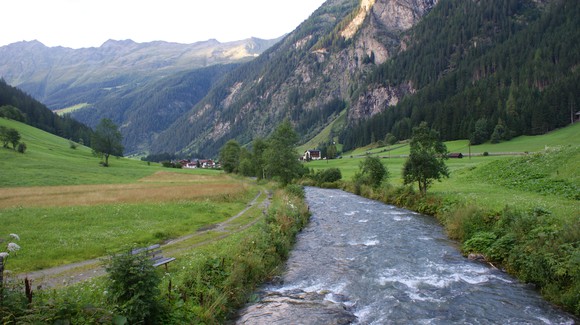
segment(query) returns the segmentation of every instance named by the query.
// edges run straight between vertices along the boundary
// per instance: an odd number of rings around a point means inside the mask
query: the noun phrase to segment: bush
[[[18,144],[17,151],[20,153],[25,153],[25,152],[27,148],[26,144],[23,142],[22,142]]]
[[[377,188],[382,184],[383,180],[388,177],[388,172],[386,167],[382,163],[378,157],[367,156],[365,160],[361,161],[359,168],[359,172],[356,173],[354,179],[355,183],[360,183],[364,185],[368,185]]]
[[[161,323],[161,319],[164,314],[163,309],[159,300],[160,292],[159,285],[161,281],[160,277],[145,252],[138,254],[133,254],[130,250],[124,253],[112,256],[106,268],[109,276],[108,283],[108,296],[115,305],[116,310],[122,315],[125,316],[130,324],[140,323],[149,324]]]
[[[495,242],[497,237],[494,233],[490,232],[479,232],[463,243],[462,250],[466,253],[481,253],[487,255],[490,249]]]
[[[318,183],[329,183],[338,181],[342,179],[342,175],[340,169],[338,168],[329,168],[317,172],[315,176],[316,179]]]

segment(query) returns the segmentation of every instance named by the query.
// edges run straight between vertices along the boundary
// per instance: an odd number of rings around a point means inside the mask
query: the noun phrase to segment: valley
[[[459,264],[485,277],[484,286],[508,274],[533,287],[550,303],[577,317],[580,313],[580,209],[580,159],[578,109],[580,101],[580,5],[578,1],[491,0],[485,3],[456,0],[328,0],[297,28],[277,40],[250,39],[223,44],[213,40],[191,44],[110,40],[95,49],[50,48],[36,41],[0,46],[0,185],[1,255],[0,315],[9,323],[81,323],[214,324],[232,322],[244,304],[261,300],[256,290],[265,283],[276,285],[291,262],[297,235],[319,230],[304,230],[312,215],[332,213],[342,217],[326,226],[331,239],[350,238],[338,225],[365,226],[364,205],[377,205],[394,224],[375,221],[397,235],[410,231],[397,245],[405,253],[405,241],[449,241],[440,260],[452,256],[453,265],[430,264],[443,273]],[[444,275],[468,280],[433,284],[420,274],[395,279],[397,265],[384,266],[372,289],[407,286],[408,291],[393,291],[389,306],[408,308],[427,301],[444,302],[444,307],[423,304],[425,310],[437,309],[435,316],[458,318],[464,302],[449,300],[466,290],[480,290],[472,273],[451,272]],[[422,156],[445,161],[445,177],[417,191],[417,182],[406,185],[403,176],[418,125],[448,148]],[[341,283],[319,289],[314,282],[303,296],[345,304],[351,324],[369,319],[387,319],[385,314],[371,316],[350,303]],[[166,255],[177,258],[163,271],[153,268],[145,255],[131,254],[131,249],[161,244]],[[422,219],[446,236],[416,234],[398,222]],[[356,251],[388,242],[388,238],[368,234],[345,243]],[[221,169],[180,169],[177,161],[219,160]],[[358,257],[349,253],[336,268],[347,273],[370,263],[349,264]],[[297,158],[310,148],[335,158],[301,162]],[[324,200],[325,194],[348,197],[359,209],[335,208],[345,202]],[[102,135],[112,135],[114,152],[108,161],[109,153],[95,144]],[[388,169],[388,177],[376,183],[368,172],[372,165]],[[570,323],[574,316],[554,316],[553,322]],[[420,247],[425,256],[438,256],[429,245]],[[40,287],[22,281],[29,273]],[[518,296],[507,295],[499,304],[508,304]],[[107,121],[105,132],[91,129]],[[328,191],[306,187],[312,185],[334,188]],[[378,258],[371,248],[367,263]],[[414,257],[411,251],[391,259]],[[435,291],[449,291],[447,296],[430,295]],[[536,304],[536,297],[516,309]],[[329,172],[334,179],[325,182],[323,172]],[[57,290],[43,290],[42,281],[51,287]],[[358,202],[359,195],[371,200]]]

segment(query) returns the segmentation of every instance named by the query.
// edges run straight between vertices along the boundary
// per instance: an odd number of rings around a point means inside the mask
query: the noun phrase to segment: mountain
[[[104,88],[117,88],[129,86],[133,83],[144,82],[159,79],[176,72],[206,67],[212,65],[246,61],[257,56],[275,42],[252,38],[242,41],[223,43],[213,40],[191,44],[185,44],[162,42],[137,43],[130,40],[117,41],[110,40],[97,47],[74,49],[62,47],[48,47],[37,41],[14,43],[0,48],[0,76],[10,84],[29,93],[52,109],[63,108],[79,104],[79,99],[92,104],[98,96],[98,91]]]
[[[68,108],[67,113],[93,127],[103,117],[110,118],[121,127],[123,134],[129,137],[124,145],[130,153],[148,148],[150,139],[156,135],[157,129],[165,129],[180,115],[204,96],[214,81],[240,63],[246,62],[256,57],[277,41],[251,38],[240,41],[223,43],[213,40],[191,44],[183,44],[163,42],[137,43],[130,40],[118,41],[110,40],[96,48],[73,49],[61,47],[47,47],[37,41],[15,43],[0,48],[0,76],[8,83],[25,91],[54,110]],[[170,84],[186,75],[191,79],[186,82],[193,88],[179,90],[185,93],[179,95],[174,103],[171,98],[180,87]],[[152,102],[143,102],[144,98],[152,99],[156,105],[155,109],[141,107],[145,105],[151,106]],[[149,115],[152,121],[141,121]],[[156,111],[139,116],[145,111]],[[136,109],[137,101],[141,105]],[[156,127],[150,128],[152,122]]]
[[[446,140],[469,139],[474,145],[489,140],[493,142],[503,141],[519,135],[538,135],[573,123],[580,101],[580,2],[571,0],[535,1],[513,0],[495,0],[480,2],[447,0],[440,3],[415,27],[408,32],[401,46],[401,52],[392,60],[379,65],[368,75],[351,97],[352,105],[350,112],[351,122],[339,137],[346,150],[384,139],[388,132],[400,139],[409,138],[414,126],[425,120]],[[400,89],[408,89],[407,96],[392,105],[390,94]],[[372,118],[353,119],[359,112]]]
[[[45,79],[23,73],[16,77],[30,94],[51,94],[43,97],[49,103],[61,102],[60,107],[83,107],[70,113],[93,126],[100,117],[108,117],[121,126],[128,153],[176,153],[180,156],[215,156],[226,140],[235,139],[245,145],[257,137],[265,137],[284,119],[289,119],[305,144],[324,129],[331,134],[322,142],[339,141],[345,150],[382,140],[389,133],[400,139],[409,138],[413,127],[424,121],[439,131],[444,140],[471,138],[474,143],[490,140],[503,141],[518,135],[543,133],[570,123],[580,103],[579,61],[580,53],[580,2],[573,0],[500,0],[478,1],[450,0],[328,0],[295,30],[267,49],[259,55],[231,64],[185,68],[177,63],[197,61],[191,58],[179,60],[177,56],[155,60],[147,58],[148,51],[137,50],[141,45],[128,41],[106,43],[93,54],[97,64],[55,64],[43,69]],[[36,43],[25,43],[39,49],[30,52],[35,66],[43,66],[42,46]],[[60,82],[77,70],[75,82]],[[105,60],[104,54],[119,53]]]
[[[193,154],[214,155],[227,140],[233,138],[244,144],[256,137],[264,137],[283,119],[288,118],[306,141],[337,119],[341,111],[347,110],[343,128],[334,129],[328,141],[338,138],[348,149],[382,139],[390,132],[400,139],[408,138],[413,127],[425,120],[440,131],[445,140],[471,137],[477,127],[489,140],[495,132],[497,140],[505,140],[517,135],[543,133],[570,123],[570,112],[576,110],[580,99],[578,65],[580,37],[579,2],[571,0],[496,0],[484,1],[442,0],[329,0],[292,33],[254,60],[245,64],[229,74],[183,117],[179,119],[153,142],[151,152],[179,152],[184,155]]]
[[[290,118],[299,133],[306,139],[312,137],[350,105],[350,95],[354,88],[375,65],[391,58],[398,50],[402,33],[412,27],[435,6],[436,0],[328,0],[294,31],[259,57],[231,73],[183,118],[179,119],[153,143],[151,150],[155,152],[166,150],[173,152],[215,154],[228,139],[235,138],[244,144],[257,136],[266,136],[283,118]]]

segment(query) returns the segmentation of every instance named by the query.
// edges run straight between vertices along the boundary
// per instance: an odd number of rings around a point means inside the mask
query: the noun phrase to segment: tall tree
[[[439,133],[429,128],[426,122],[422,122],[418,127],[413,128],[413,134],[410,144],[410,154],[404,165],[403,174],[404,184],[410,184],[414,182],[418,183],[419,189],[422,195],[426,194],[428,187],[432,184],[433,180],[439,180],[443,177],[449,177],[449,172],[445,162],[448,157],[448,152],[446,146],[439,138]]]
[[[8,144],[12,144],[15,150],[21,138],[20,134],[19,133],[16,129],[10,128],[4,126],[0,126],[0,143],[1,141],[3,143],[3,147],[8,148]]]
[[[110,119],[103,118],[96,127],[91,143],[93,151],[103,155],[105,157],[105,161],[104,165],[105,167],[109,166],[108,161],[110,155],[118,156],[122,156],[123,154],[122,136],[118,128]]]
[[[295,151],[294,146],[298,140],[298,135],[288,120],[286,119],[275,130],[268,140],[268,147],[264,152],[267,173],[269,177],[276,178],[285,185],[289,183],[294,179],[301,176],[303,172],[303,168],[298,159],[299,155]]]
[[[255,138],[252,143],[252,155],[254,158],[256,176],[260,179],[266,178],[265,171],[265,167],[266,165],[264,153],[267,149],[268,145],[267,141],[261,138]]]
[[[241,149],[240,145],[237,141],[232,139],[225,144],[220,151],[220,162],[223,168],[226,173],[237,173],[239,168],[240,160],[240,155]]]

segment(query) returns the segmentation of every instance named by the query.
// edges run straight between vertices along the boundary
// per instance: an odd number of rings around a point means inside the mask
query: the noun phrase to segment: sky
[[[312,14],[326,0],[6,0],[1,3],[3,31],[0,35],[0,46],[21,41],[37,40],[48,46],[61,46],[73,48],[97,47],[109,39],[120,40],[131,39],[137,42],[163,41],[183,43],[191,43],[213,39],[224,42],[246,39],[252,37],[267,39],[276,38],[292,31]]]

